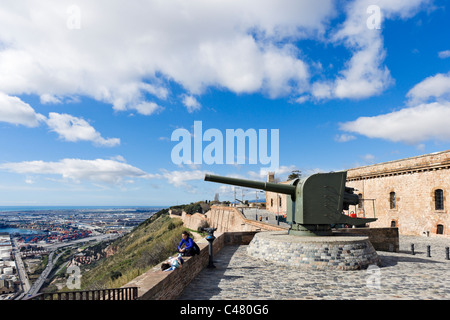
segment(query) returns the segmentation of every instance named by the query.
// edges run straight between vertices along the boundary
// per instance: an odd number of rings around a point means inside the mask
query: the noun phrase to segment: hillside
[[[168,213],[168,209],[163,209],[136,227],[133,231],[119,239],[111,243],[106,250],[106,257],[101,259],[90,265],[82,266],[81,273],[81,289],[84,290],[120,287],[170,256],[175,254],[177,246],[181,238],[181,234],[185,229],[183,226],[182,221],[170,219]]]

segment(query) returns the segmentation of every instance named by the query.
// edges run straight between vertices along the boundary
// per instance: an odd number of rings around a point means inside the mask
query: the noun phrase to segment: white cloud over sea
[[[406,105],[389,113],[379,115],[370,117],[361,117],[355,120],[340,124],[340,129],[344,131],[356,133],[372,138],[379,138],[395,142],[401,142],[418,146],[419,149],[424,147],[421,143],[428,140],[443,141],[450,141],[450,127],[447,120],[450,119],[450,74],[436,74],[421,81],[408,91]]]

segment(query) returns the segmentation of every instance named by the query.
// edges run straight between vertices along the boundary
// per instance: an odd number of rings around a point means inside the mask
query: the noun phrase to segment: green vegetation
[[[85,290],[105,288],[113,288],[120,287],[169,257],[175,255],[177,246],[181,238],[181,233],[185,230],[181,220],[175,219],[171,219],[168,215],[168,209],[163,209],[136,227],[133,231],[111,243],[108,249],[114,252],[114,254],[106,258],[101,259],[93,264],[82,267],[81,274],[81,289]]]
[[[46,267],[48,263],[48,255],[43,255],[41,263],[35,268],[33,273],[30,273],[30,279],[37,279],[42,272],[43,272]]]
[[[205,202],[207,201],[198,201],[198,202],[187,204],[174,206],[170,208],[173,209],[180,209],[184,210],[187,214],[202,213],[209,211],[210,205]]]

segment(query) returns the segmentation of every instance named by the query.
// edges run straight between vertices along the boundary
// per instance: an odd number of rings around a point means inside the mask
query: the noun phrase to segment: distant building
[[[266,210],[281,215],[286,215],[287,206],[286,205],[286,196],[285,194],[270,192],[266,192]],[[276,181],[274,172],[269,172],[267,178],[267,182],[275,183]],[[287,184],[290,182],[286,181],[284,182],[279,182],[282,184]]]

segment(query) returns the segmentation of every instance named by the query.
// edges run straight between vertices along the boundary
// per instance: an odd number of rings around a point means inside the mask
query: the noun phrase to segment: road
[[[44,244],[43,247],[50,251],[53,250],[57,250],[57,249],[62,247],[69,246],[84,242],[93,241],[98,241],[98,242],[106,240],[115,239],[119,237],[121,235],[117,234],[101,234],[99,235],[93,236],[85,238],[75,240],[66,242],[48,244]]]
[[[20,253],[20,251],[15,238],[13,238],[12,241],[13,252],[14,258],[16,265],[16,269],[18,273],[21,282],[22,288],[24,292],[28,292],[30,289],[30,284],[26,270],[22,259]]]
[[[37,280],[33,284],[30,289],[28,282],[28,291],[24,287],[24,292],[15,299],[20,301],[20,299],[38,294],[39,291],[52,270],[57,261],[61,256],[64,252],[59,254],[53,259],[56,250],[63,247],[70,246],[85,242],[94,240],[99,242],[106,240],[115,239],[120,236],[117,234],[101,234],[101,235],[80,239],[72,241],[53,244],[46,245],[47,250],[50,252],[48,258],[48,262],[46,267]],[[18,254],[21,262],[20,254]]]
[[[39,277],[33,284],[31,288],[27,293],[27,295],[31,295],[32,296],[37,294],[44,283],[48,276],[51,272],[58,259],[62,256],[64,252],[63,252],[59,254],[53,260],[53,257],[55,253],[55,251],[53,251],[49,254],[48,259],[48,263],[46,267]]]

